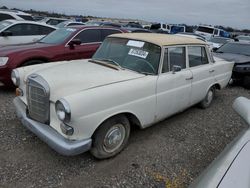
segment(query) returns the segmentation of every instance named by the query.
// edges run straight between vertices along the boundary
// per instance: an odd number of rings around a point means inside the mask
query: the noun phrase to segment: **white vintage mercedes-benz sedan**
[[[23,67],[16,69],[12,72],[12,80],[18,87],[16,91],[17,96],[14,100],[17,114],[24,126],[30,130],[57,152],[64,155],[76,155],[89,150],[95,157],[100,159],[112,157],[120,152],[126,146],[130,133],[131,126],[137,126],[144,128],[154,124],[195,104],[199,103],[202,108],[208,108],[212,101],[216,90],[226,86],[231,78],[233,63],[219,59],[214,60],[209,51],[206,43],[200,40],[187,37],[161,34],[143,33],[112,34],[105,40],[92,59],[57,63],[53,63]]]

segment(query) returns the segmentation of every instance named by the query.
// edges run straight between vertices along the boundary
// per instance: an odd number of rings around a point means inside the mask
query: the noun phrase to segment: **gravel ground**
[[[34,135],[23,127],[15,116],[12,100],[14,96],[13,91],[5,91],[0,87],[0,187],[111,187],[187,187],[211,162],[225,147],[246,125],[231,107],[234,99],[239,96],[245,96],[250,98],[250,91],[244,89],[239,87],[230,87],[216,93],[216,97],[211,107],[205,110],[193,107],[183,112],[144,130],[133,129],[128,145],[124,151],[114,158],[106,160],[96,160],[88,153],[73,157],[65,157],[58,154],[51,149]]]

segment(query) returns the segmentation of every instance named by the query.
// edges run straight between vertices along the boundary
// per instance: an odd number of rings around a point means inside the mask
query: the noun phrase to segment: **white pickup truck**
[[[233,63],[219,59],[214,60],[209,51],[206,43],[200,40],[187,37],[147,33],[127,33],[111,35],[105,40],[92,59],[30,66],[16,69],[12,72],[12,80],[17,86],[17,96],[14,100],[17,113],[23,124],[52,148],[63,155],[76,155],[89,150],[97,159],[109,158],[119,153],[126,146],[130,133],[131,125],[145,128],[158,122],[191,106],[199,103],[201,107],[206,108],[211,104],[216,90],[225,87],[231,78]]]

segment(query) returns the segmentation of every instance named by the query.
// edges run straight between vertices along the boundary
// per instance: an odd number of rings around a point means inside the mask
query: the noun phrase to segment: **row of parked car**
[[[212,53],[206,40],[200,34],[185,34],[170,35],[155,33],[131,33],[123,27],[91,26],[85,25],[83,26],[64,26],[60,28],[56,28],[49,34],[35,42],[27,44],[18,44],[0,47],[0,82],[6,86],[14,84],[17,88],[14,103],[17,114],[24,126],[35,134],[57,152],[64,155],[76,155],[88,151],[97,158],[102,159],[113,157],[123,150],[127,144],[132,126],[137,126],[141,128],[145,128],[184,110],[189,107],[197,104],[202,108],[208,108],[212,102],[216,91],[226,87],[231,79],[235,82],[243,82],[247,88],[249,81],[250,50],[248,42],[236,41],[228,41]],[[247,132],[228,153],[229,149],[202,177],[195,182],[195,187],[228,187],[228,183],[235,185],[231,178],[234,172],[231,167],[237,166],[235,161],[236,156],[245,156],[249,137]],[[234,107],[249,124],[250,108],[249,100],[241,98],[235,102]],[[12,36],[7,29],[4,37]],[[220,168],[218,173],[213,172]],[[7,20],[0,23],[11,22]]]

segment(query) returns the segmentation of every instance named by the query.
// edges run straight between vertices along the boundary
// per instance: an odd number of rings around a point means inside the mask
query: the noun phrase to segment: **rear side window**
[[[187,68],[186,67],[185,49],[185,48],[186,47],[172,47],[168,48],[169,63],[170,71],[172,71],[174,65],[179,66],[183,69]]]
[[[8,31],[12,32],[13,36],[21,36],[38,35],[46,35],[54,30],[54,29],[43,26],[32,24],[17,24],[13,26],[8,29]]]
[[[47,35],[56,29],[44,26],[38,26],[38,34],[41,35]]]
[[[202,65],[207,64],[209,63],[206,51],[204,47],[195,46],[191,46],[189,47],[188,48],[189,65],[189,67],[193,67]]]
[[[10,15],[6,14],[0,13],[0,21],[1,21],[9,19],[16,19]]]
[[[34,21],[33,17],[32,16],[24,15],[17,15],[20,17],[24,19],[25,20]]]
[[[74,38],[79,39],[80,39],[82,43],[86,43],[101,42],[101,31],[96,29],[88,29],[86,30],[85,30],[80,33]]]
[[[101,41],[103,41],[107,36],[118,33],[120,33],[122,32],[118,30],[108,29],[102,29],[101,32]]]
[[[66,26],[72,26],[81,25],[85,25],[82,23],[70,23]]]

